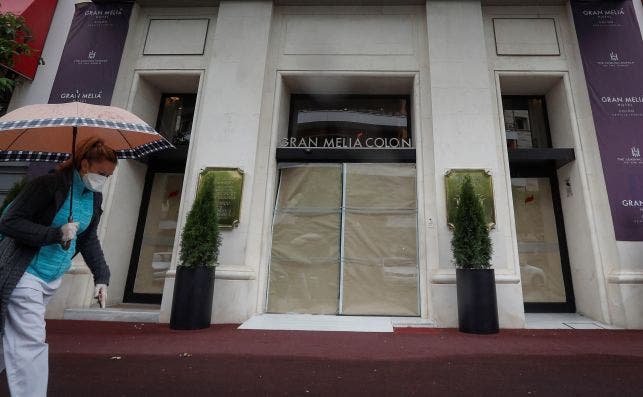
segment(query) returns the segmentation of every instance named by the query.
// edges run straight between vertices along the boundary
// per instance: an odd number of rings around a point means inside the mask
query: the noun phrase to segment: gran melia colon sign
[[[364,139],[345,137],[319,137],[297,138],[292,137],[290,138],[282,138],[280,142],[280,147],[285,148],[357,148],[382,149],[413,148],[411,138],[395,138],[369,137]]]

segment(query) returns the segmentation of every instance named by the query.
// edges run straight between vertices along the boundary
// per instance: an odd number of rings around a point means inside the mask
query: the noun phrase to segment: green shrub
[[[470,176],[466,176],[463,183],[455,215],[453,236],[451,242],[455,263],[458,268],[479,269],[486,269],[491,267],[490,263],[492,251],[492,246],[489,234],[489,230],[486,224],[483,207],[478,197],[476,196]]]
[[[24,177],[13,185],[7,193],[4,199],[0,208],[0,215],[4,214],[4,212],[8,205],[15,199],[25,186],[28,178]]]
[[[0,97],[9,97],[15,86],[18,75],[14,72],[8,69],[14,67],[14,56],[19,55],[33,56],[33,52],[31,48],[27,43],[31,40],[31,33],[24,18],[10,12],[0,13],[0,64],[5,67],[0,67]]]
[[[202,180],[192,207],[187,217],[186,223],[182,235],[180,257],[181,262],[180,266],[190,267],[205,266],[214,266],[218,258],[219,251],[219,247],[221,243],[221,238],[218,226],[218,220],[215,196],[215,175],[205,173],[201,175]]]

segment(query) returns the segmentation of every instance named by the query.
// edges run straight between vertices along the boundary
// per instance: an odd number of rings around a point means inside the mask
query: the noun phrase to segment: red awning
[[[57,3],[57,0],[2,0],[0,3],[0,9],[1,13],[10,12],[24,17],[29,28],[32,34],[32,40],[28,43],[32,50],[32,56],[21,56],[15,57],[13,70],[21,75],[30,79],[34,78],[50,26]]]

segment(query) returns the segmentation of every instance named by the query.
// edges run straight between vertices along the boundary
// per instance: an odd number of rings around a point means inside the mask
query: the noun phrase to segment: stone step
[[[146,308],[138,306],[129,307],[125,306],[117,307],[108,307],[103,309],[99,308],[75,308],[65,309],[62,319],[71,320],[102,321],[127,322],[159,323],[159,319],[160,309],[156,308]]]
[[[393,332],[395,327],[423,327],[432,328],[436,325],[428,320],[422,319],[418,317],[392,317],[358,316],[321,315],[303,314],[260,314],[252,317],[241,325],[239,329],[287,330],[312,331],[332,331],[355,332]]]

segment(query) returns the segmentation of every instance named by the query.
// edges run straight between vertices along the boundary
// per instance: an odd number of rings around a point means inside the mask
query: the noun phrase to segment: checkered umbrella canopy
[[[76,102],[60,104],[43,104],[26,106],[13,111],[0,118],[0,161],[45,161],[60,162],[66,160],[72,154],[73,130],[77,131],[76,143],[91,137],[101,137],[109,147],[115,150],[119,158],[128,159],[139,158],[157,151],[173,147],[170,143],[140,118],[121,108]]]

